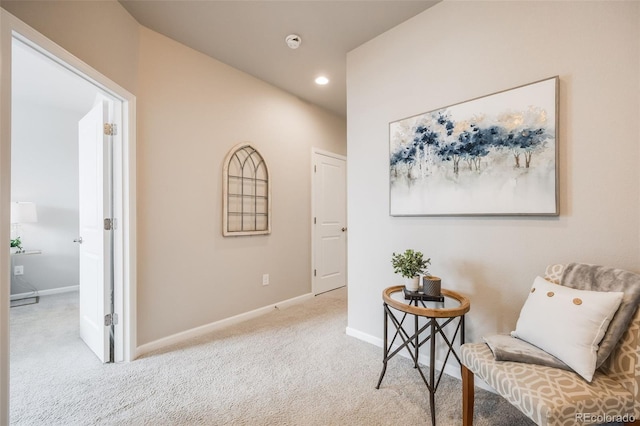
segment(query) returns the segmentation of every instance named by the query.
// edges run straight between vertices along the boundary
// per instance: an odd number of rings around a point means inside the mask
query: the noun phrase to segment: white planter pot
[[[412,278],[405,278],[405,286],[408,291],[416,292],[419,290],[420,284],[420,276],[416,276]]]

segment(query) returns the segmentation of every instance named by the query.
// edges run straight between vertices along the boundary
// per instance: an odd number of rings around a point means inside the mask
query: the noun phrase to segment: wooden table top
[[[454,291],[445,289],[441,289],[441,295],[457,300],[460,305],[452,308],[432,308],[410,305],[408,299],[406,302],[395,299],[391,297],[391,293],[402,292],[405,286],[399,285],[385,288],[382,294],[384,302],[388,305],[401,311],[420,316],[436,318],[447,318],[461,316],[467,313],[470,309],[470,302],[468,298]]]

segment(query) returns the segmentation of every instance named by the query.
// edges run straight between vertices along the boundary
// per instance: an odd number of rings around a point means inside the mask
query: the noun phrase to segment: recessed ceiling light
[[[323,76],[320,76],[315,79],[315,83],[319,85],[325,85],[329,83],[329,79],[327,77]]]

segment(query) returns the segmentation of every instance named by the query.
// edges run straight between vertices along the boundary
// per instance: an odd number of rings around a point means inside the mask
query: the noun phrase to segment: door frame
[[[122,121],[118,135],[120,142],[113,144],[120,147],[114,153],[114,216],[119,222],[114,232],[114,304],[120,319],[115,331],[121,338],[116,340],[115,361],[130,361],[134,359],[137,345],[136,330],[136,167],[136,135],[135,122],[136,100],[135,96],[5,10],[0,8],[0,241],[8,241],[10,232],[11,156],[11,75],[12,41],[15,37],[39,51],[54,61],[118,100],[114,104],[121,108],[120,116]],[[0,424],[8,423],[9,413],[9,352],[10,264],[9,245],[0,244],[0,414]]]
[[[312,286],[311,290],[314,295],[316,294],[316,277],[313,271],[316,269],[315,260],[315,251],[317,236],[317,228],[314,223],[314,219],[316,216],[316,190],[315,167],[316,163],[315,160],[317,155],[322,155],[344,161],[346,170],[347,157],[346,156],[317,148],[312,148],[311,159],[311,215],[310,219],[311,229],[311,280]],[[347,273],[348,263],[345,258],[345,281],[347,277]],[[345,218],[348,218],[347,213],[347,204],[345,199]],[[348,244],[348,239],[345,239],[345,245]],[[345,247],[345,257],[347,253],[347,247]],[[345,180],[345,194],[346,192],[346,178]]]

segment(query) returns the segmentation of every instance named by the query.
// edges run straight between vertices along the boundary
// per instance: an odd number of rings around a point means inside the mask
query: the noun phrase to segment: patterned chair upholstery
[[[471,426],[473,421],[474,375],[479,377],[492,387],[500,395],[540,426],[560,426],[600,424],[610,422],[623,422],[640,426],[640,348],[640,309],[637,309],[629,327],[623,335],[608,360],[597,370],[590,384],[573,372],[545,366],[507,361],[496,361],[489,347],[484,343],[466,343],[461,349],[463,392],[463,425]],[[547,268],[545,279],[558,283],[563,271],[563,265],[553,265]]]

